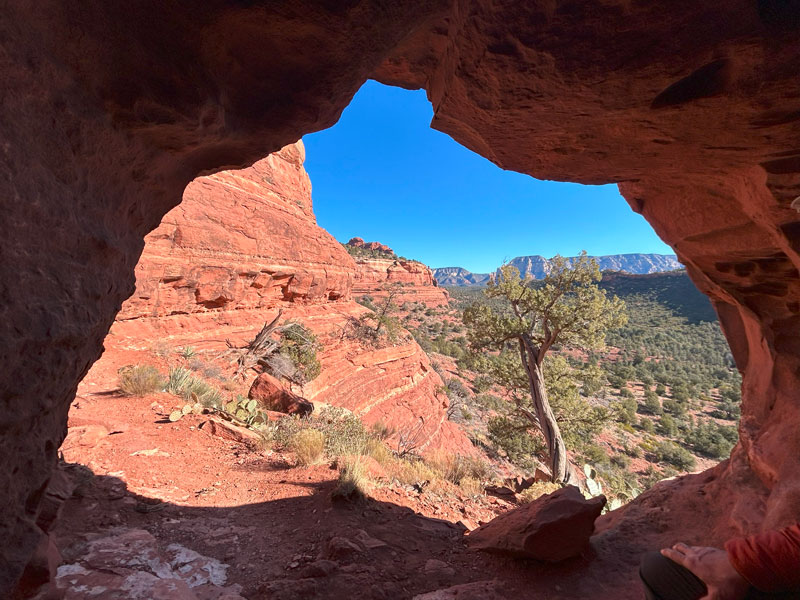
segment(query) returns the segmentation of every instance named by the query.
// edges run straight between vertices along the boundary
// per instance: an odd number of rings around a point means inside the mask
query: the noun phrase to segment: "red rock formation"
[[[673,2],[459,2],[261,3],[61,2],[7,3],[0,26],[2,89],[0,188],[4,229],[0,347],[3,352],[0,405],[0,503],[4,508],[0,530],[0,596],[9,591],[43,537],[35,518],[64,434],[68,408],[78,382],[101,353],[104,339],[123,300],[133,292],[133,272],[145,237],[180,200],[185,186],[199,174],[249,164],[310,132],[332,125],[367,77],[410,88],[425,87],[434,106],[433,126],[501,166],[543,178],[589,183],[619,182],[628,202],[671,244],[699,287],[713,298],[745,383],[740,439],[730,462],[705,475],[685,478],[643,496],[621,516],[610,516],[603,544],[648,528],[663,544],[685,527],[708,542],[785,523],[800,512],[800,473],[791,457],[800,455],[798,384],[800,369],[800,218],[790,205],[800,193],[800,107],[796,91],[800,59],[797,2],[684,0]]]
[[[449,295],[447,291],[438,287],[430,268],[419,262],[406,260],[362,258],[356,257],[355,261],[357,267],[352,290],[354,297],[368,295],[374,298],[385,298],[388,294],[387,288],[394,284],[400,284],[402,290],[395,296],[394,303],[401,305],[406,302],[422,302],[431,307],[444,305],[449,302]]]
[[[137,268],[136,292],[124,303],[106,344],[112,353],[117,345],[143,344],[150,340],[165,340],[172,346],[186,345],[223,351],[225,339],[248,342],[279,307],[284,311],[284,319],[297,319],[307,325],[322,341],[320,376],[302,388],[301,395],[308,400],[348,408],[370,424],[380,421],[397,432],[396,438],[413,433],[417,448],[441,447],[460,453],[473,452],[465,435],[446,420],[446,397],[435,392],[443,382],[431,368],[428,358],[408,334],[395,346],[374,350],[342,334],[349,321],[367,311],[350,299],[352,283],[360,272],[349,255],[333,237],[316,225],[311,198],[311,184],[303,167],[304,147],[299,141],[241,171],[225,171],[193,181],[186,189],[183,202],[165,216],[161,225],[145,238],[146,244]],[[271,377],[255,381],[251,393],[267,402],[276,394]],[[299,400],[295,394],[286,391],[283,405]],[[423,271],[430,281],[430,270],[419,264]],[[414,287],[405,295],[413,299]]]
[[[394,251],[386,245],[379,242],[365,242],[361,237],[353,237],[348,241],[347,245],[357,248],[362,248],[386,254],[392,256],[394,255]]]

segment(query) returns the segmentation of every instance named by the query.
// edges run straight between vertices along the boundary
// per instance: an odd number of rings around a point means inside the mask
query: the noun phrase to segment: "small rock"
[[[361,548],[348,539],[343,537],[333,537],[329,542],[325,552],[324,558],[334,559],[335,560],[347,558],[363,552]]]
[[[305,578],[318,578],[330,576],[338,570],[338,566],[336,562],[329,560],[322,559],[311,563],[307,565],[300,571],[300,575]]]

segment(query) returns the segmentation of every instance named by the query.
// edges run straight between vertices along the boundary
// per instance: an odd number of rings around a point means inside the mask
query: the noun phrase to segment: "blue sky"
[[[355,236],[389,245],[397,254],[422,261],[432,267],[460,266],[474,272],[491,272],[505,260],[522,255],[574,255],[583,250],[596,255],[638,252],[672,254],[672,250],[660,240],[642,217],[632,212],[614,185],[592,186],[536,180],[528,176],[504,170],[458,144],[452,138],[428,127],[434,112],[423,91],[409,91],[368,81],[358,92],[335,127],[303,137],[307,152],[305,166],[311,178],[315,211],[318,223],[343,243]]]

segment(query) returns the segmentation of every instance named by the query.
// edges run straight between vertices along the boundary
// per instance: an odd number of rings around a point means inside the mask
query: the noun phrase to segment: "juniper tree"
[[[473,349],[515,349],[521,363],[531,400],[530,407],[517,400],[517,408],[543,435],[548,452],[553,482],[567,482],[570,476],[565,444],[557,421],[549,402],[543,370],[544,358],[555,345],[598,350],[604,346],[606,332],[610,329],[620,327],[626,322],[624,303],[616,297],[610,298],[596,284],[602,278],[597,264],[583,253],[571,262],[557,255],[551,262],[551,270],[541,282],[528,277],[521,278],[518,270],[509,264],[501,267],[501,277],[490,281],[485,292],[486,298],[503,300],[501,309],[482,303],[473,304],[464,311],[464,321],[468,328],[468,339]]]

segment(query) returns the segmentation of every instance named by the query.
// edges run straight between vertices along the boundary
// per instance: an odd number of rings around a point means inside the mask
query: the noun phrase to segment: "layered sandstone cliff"
[[[145,345],[155,339],[174,347],[187,345],[211,351],[224,349],[226,340],[242,343],[251,340],[264,323],[282,309],[284,319],[297,319],[313,330],[322,344],[320,355],[322,373],[300,391],[309,400],[351,409],[369,424],[381,421],[401,435],[413,434],[419,450],[443,446],[455,452],[471,452],[470,443],[458,429],[446,420],[447,397],[436,392],[443,382],[432,369],[427,356],[408,334],[401,335],[397,343],[377,350],[346,334],[349,322],[368,311],[351,299],[355,281],[363,281],[363,270],[331,235],[316,225],[312,207],[310,181],[303,167],[304,149],[299,141],[241,171],[226,171],[194,180],[186,189],[183,202],[164,217],[160,226],[145,238],[146,245],[136,269],[136,291],[123,305],[106,343],[110,355],[117,346]],[[391,280],[405,284],[403,298],[427,302],[426,287],[439,291],[431,285],[430,269],[417,263],[408,263],[412,271],[400,266],[388,270]],[[386,271],[370,280],[376,287],[388,277]]]
[[[357,269],[354,279],[352,291],[355,297],[366,295],[379,299],[387,296],[391,287],[396,285],[398,291],[393,300],[396,304],[402,305],[406,302],[421,302],[430,307],[446,305],[450,299],[447,291],[439,287],[433,276],[432,270],[421,262],[399,259],[365,258],[355,257]]]

